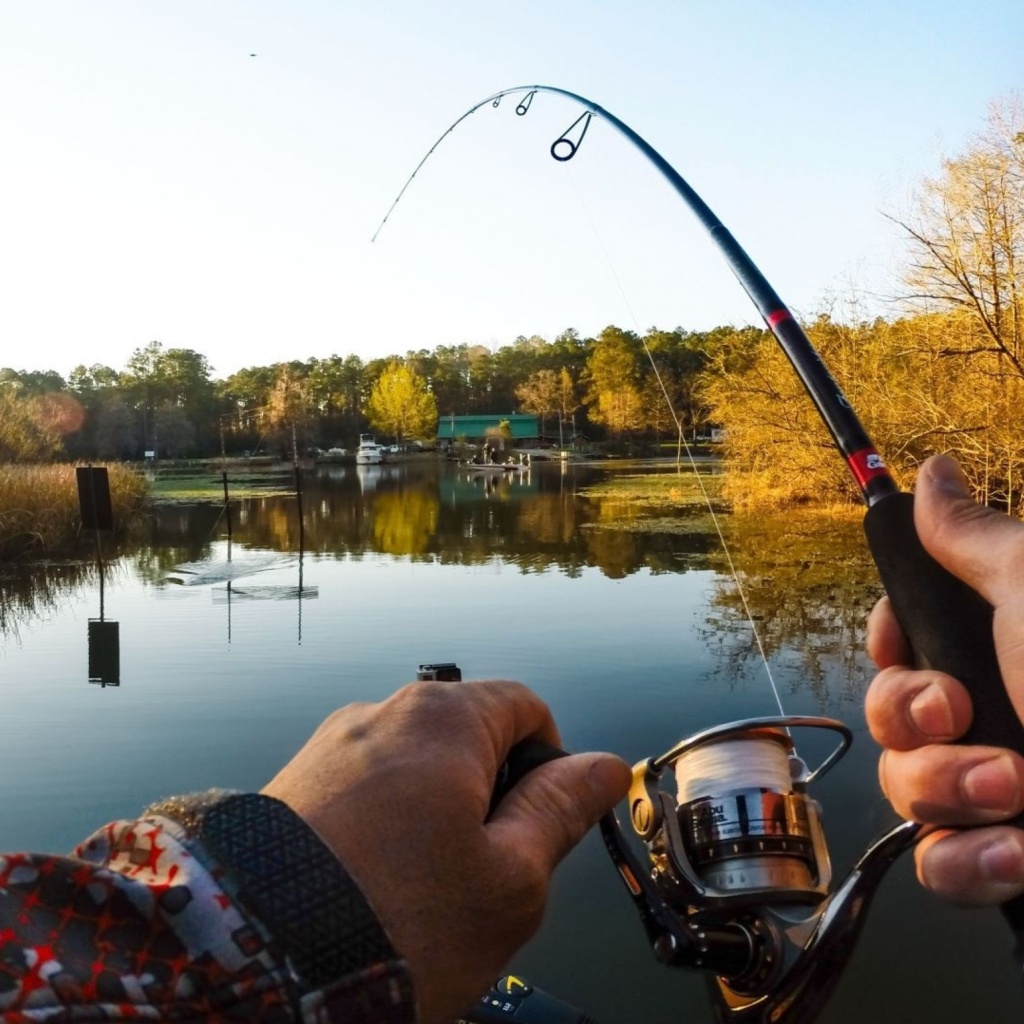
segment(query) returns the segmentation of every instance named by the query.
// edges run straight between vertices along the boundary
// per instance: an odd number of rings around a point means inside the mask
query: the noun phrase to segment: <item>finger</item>
[[[968,825],[997,823],[1006,820],[1024,808],[1024,758],[1014,752],[995,747],[931,745],[910,751],[885,750],[880,760],[879,777],[883,791],[898,814],[914,821],[939,825]]]
[[[961,905],[991,905],[1000,904],[1024,892],[1024,831],[1008,826],[990,826],[961,832],[937,832],[922,839],[914,852],[918,878],[924,886],[936,894]]]
[[[884,595],[875,605],[868,617],[867,628],[867,646],[868,654],[879,668],[883,669],[895,664],[904,665],[914,664],[913,652],[892,610],[890,599]]]
[[[599,819],[627,794],[632,776],[629,766],[619,758],[607,753],[584,753],[567,756],[540,766],[523,778],[501,802],[487,827],[499,841],[511,843],[522,855],[536,858],[536,867],[546,877]]]
[[[521,683],[503,680],[480,680],[469,685],[474,697],[478,702],[478,711],[487,725],[491,727],[497,751],[502,760],[516,743],[528,738],[535,739],[554,747],[561,747],[561,740],[559,732],[547,704],[531,690]]]
[[[1024,548],[1024,524],[1003,514],[974,502],[957,464],[949,457],[935,456],[924,464],[919,475],[915,503],[915,523],[922,543],[938,562],[973,588],[995,607],[993,629],[1001,674],[1018,715],[1024,716]]]
[[[974,589],[995,607],[1017,599],[1024,576],[1024,524],[973,500],[966,481],[956,462],[948,456],[940,455],[926,461],[919,472],[915,492],[915,524],[923,545],[939,563]]]
[[[913,670],[900,665],[894,665],[878,673],[866,693],[865,708],[867,723],[874,739],[883,747],[904,752],[933,743],[948,743],[962,736],[971,724],[972,708],[970,697],[961,684],[950,676],[934,670]]]
[[[533,736],[557,747],[560,740],[549,709],[539,697],[519,682],[490,680],[472,683],[425,681],[410,684],[399,690],[377,708],[395,734],[393,745],[403,742],[414,751],[424,752],[431,749],[479,764],[492,779],[512,746],[521,739]]]

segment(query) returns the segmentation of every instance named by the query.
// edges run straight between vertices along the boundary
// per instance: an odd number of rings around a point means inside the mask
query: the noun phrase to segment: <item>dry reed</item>
[[[0,556],[7,558],[37,557],[69,552],[76,546],[82,531],[74,464],[24,465],[0,464]],[[148,492],[148,482],[138,473],[123,465],[107,465],[115,529],[123,528],[143,508]]]

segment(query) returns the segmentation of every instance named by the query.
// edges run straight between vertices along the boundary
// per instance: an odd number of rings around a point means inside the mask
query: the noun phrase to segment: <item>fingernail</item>
[[[951,710],[943,690],[936,683],[931,683],[919,692],[910,703],[909,710],[911,721],[918,731],[932,739],[951,739],[953,735],[953,723]]]
[[[933,458],[927,463],[926,474],[932,486],[950,496],[963,498],[970,496],[967,482],[957,462],[949,456],[941,455]]]
[[[1020,802],[1020,789],[1016,771],[1013,762],[1008,756],[1001,755],[976,765],[969,769],[962,778],[962,790],[967,800],[977,808],[991,810],[1010,812],[1017,810]]]
[[[988,881],[1006,883],[1019,883],[1024,877],[1024,858],[1019,844],[1012,839],[1003,837],[983,847],[979,855],[979,866],[983,878]]]

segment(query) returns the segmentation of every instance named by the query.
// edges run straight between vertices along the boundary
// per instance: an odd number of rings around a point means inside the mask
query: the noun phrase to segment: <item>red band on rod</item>
[[[787,309],[783,308],[773,312],[765,318],[770,327],[774,327],[783,321],[792,319],[792,315]]]
[[[888,476],[889,472],[880,456],[874,448],[864,448],[848,456],[847,461],[853,475],[862,489],[872,479],[881,476]]]

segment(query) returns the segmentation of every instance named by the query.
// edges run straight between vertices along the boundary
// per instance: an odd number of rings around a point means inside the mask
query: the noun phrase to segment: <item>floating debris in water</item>
[[[169,571],[165,577],[167,582],[188,586],[220,583],[265,571],[289,567],[295,564],[296,559],[273,554],[248,556],[223,562],[215,561],[200,561],[181,563]]]

